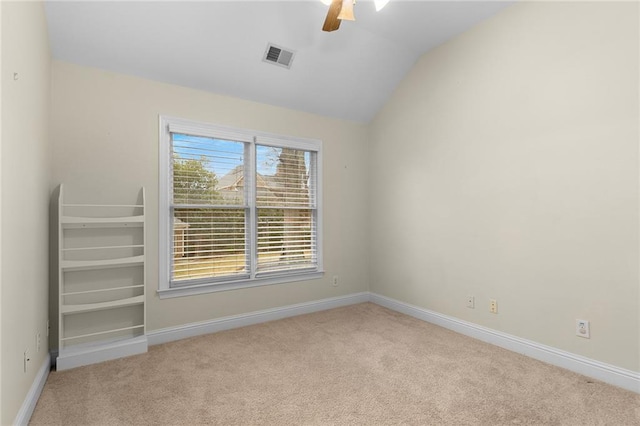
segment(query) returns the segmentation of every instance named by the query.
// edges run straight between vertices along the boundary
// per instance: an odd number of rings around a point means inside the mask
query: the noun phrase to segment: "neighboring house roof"
[[[219,177],[217,188],[219,190],[233,190],[237,189],[237,188],[244,177],[243,166],[236,166],[236,167],[220,178]]]
[[[241,165],[236,167],[220,178],[218,181],[217,189],[224,199],[231,200],[240,201],[241,196],[241,192],[244,188],[244,173],[243,166]],[[283,186],[276,181],[276,176],[262,175],[258,173],[256,176],[256,184],[258,192],[258,199],[261,196],[279,196],[279,189]]]
[[[244,175],[243,165],[239,165],[220,178],[218,181],[217,190],[236,190],[243,187]],[[257,187],[274,190],[282,186],[276,182],[276,176],[262,175],[257,173]]]
[[[174,217],[174,222],[173,226],[174,230],[183,230],[188,228],[189,226],[189,224],[188,224],[176,217]]]
[[[227,203],[235,205],[244,203],[244,170],[242,165],[239,165],[223,176],[218,181],[217,190],[220,195]],[[287,197],[286,192],[290,191],[277,175],[264,175],[256,173],[257,199],[259,203],[276,204]],[[308,188],[302,188],[296,191],[297,195],[293,195],[294,202],[299,202],[303,199],[301,197],[308,197]]]

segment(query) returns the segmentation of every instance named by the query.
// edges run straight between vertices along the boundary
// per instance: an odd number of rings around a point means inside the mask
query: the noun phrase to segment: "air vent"
[[[263,61],[275,64],[284,67],[288,69],[291,67],[292,62],[295,52],[292,51],[273,44],[269,43],[265,52],[263,59]]]

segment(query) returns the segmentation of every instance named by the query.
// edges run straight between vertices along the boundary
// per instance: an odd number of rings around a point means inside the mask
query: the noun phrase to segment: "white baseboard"
[[[115,359],[147,352],[148,345],[146,336],[139,337],[92,346],[81,347],[61,350],[58,354],[56,361],[56,370],[59,371],[82,366]]]
[[[220,318],[207,321],[162,329],[147,332],[149,344],[154,345],[210,333],[242,327],[295,316],[369,301],[369,292],[362,292],[349,295],[325,299],[270,309]]]
[[[452,317],[374,293],[363,292],[353,294],[248,313],[151,331],[147,333],[143,351],[139,347],[135,353],[146,352],[146,344],[154,345],[217,332],[320,311],[369,301],[390,309],[477,339],[586,376],[635,392],[640,394],[640,373],[625,369],[515,336]],[[76,354],[81,360],[71,360],[66,357],[58,357],[58,370],[134,354],[122,352],[133,348],[115,348],[113,355],[102,351],[95,354]],[[31,413],[37,399],[38,392],[32,404]],[[47,378],[45,374],[41,386]],[[21,414],[25,408],[24,404]]]
[[[37,374],[14,421],[14,425],[28,425],[31,417],[49,374],[51,365],[49,356],[46,356]]]
[[[640,373],[618,367],[558,349],[481,326],[380,295],[370,292],[370,301],[387,308],[454,331],[533,358],[634,392],[640,393]]]

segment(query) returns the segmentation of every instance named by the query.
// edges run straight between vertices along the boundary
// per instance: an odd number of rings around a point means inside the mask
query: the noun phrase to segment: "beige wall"
[[[51,131],[53,142],[53,185],[64,183],[69,201],[117,201],[119,197],[134,197],[141,185],[147,189],[148,216],[147,313],[148,331],[226,316],[364,291],[368,291],[368,278],[366,222],[361,219],[367,214],[365,198],[367,163],[362,153],[366,148],[366,126],[294,111],[56,61],[53,66],[53,102]],[[324,145],[324,261],[326,273],[324,279],[160,300],[156,293],[158,281],[158,119],[159,114],[292,136],[320,139]],[[339,275],[339,287],[331,287],[332,275]]]
[[[0,2],[2,18],[2,57],[1,80],[2,124],[1,191],[2,195],[1,228],[2,232],[1,309],[2,339],[1,343],[2,397],[0,404],[1,424],[12,424],[39,369],[48,355],[46,333],[48,285],[48,207],[50,178],[49,121],[51,64],[43,5],[38,2]],[[26,348],[31,358],[27,373],[23,373],[23,353]],[[42,337],[40,352],[36,347],[36,336],[39,331]],[[18,73],[18,79],[14,80],[13,73]]]
[[[138,186],[146,186],[149,209],[148,330],[154,330],[208,319],[368,290],[631,370],[640,371],[638,261],[638,4],[631,3],[519,4],[422,57],[370,127],[54,61],[51,150],[48,145],[49,53],[41,3],[0,3],[2,43],[1,168],[1,351],[0,422],[12,422],[45,356],[46,345],[32,360],[28,374],[21,373],[23,350],[35,354],[35,334],[40,331],[45,342],[47,310],[47,208],[49,191],[62,182],[75,201],[116,201],[137,195]],[[324,140],[325,279],[162,300],[156,294],[158,272],[158,114]],[[590,319],[593,337],[588,341],[574,336],[574,319]],[[499,315],[488,314],[488,298],[498,299]],[[464,308],[466,295],[476,296],[476,310]],[[332,275],[341,277],[336,289],[329,282]],[[49,160],[53,161],[53,179],[49,180]]]
[[[0,4],[0,242],[2,242],[2,117],[2,78],[3,74],[2,67],[2,42],[3,38],[2,23],[2,7]],[[2,421],[2,408],[4,404],[2,397],[2,385],[3,381],[2,372],[3,367],[2,358],[2,315],[0,311],[0,424]],[[2,308],[2,244],[0,243],[0,309]]]
[[[422,307],[634,371],[640,371],[639,337],[638,218],[638,3],[523,3],[512,7],[422,57],[371,125],[371,291]],[[577,318],[591,320],[591,340],[575,337]],[[499,314],[487,312],[490,297],[498,300]],[[476,309],[465,308],[466,295],[475,295]]]

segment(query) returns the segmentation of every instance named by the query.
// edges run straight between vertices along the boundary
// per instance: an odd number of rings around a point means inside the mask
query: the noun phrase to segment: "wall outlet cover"
[[[590,325],[588,320],[584,320],[576,319],[576,336],[581,337],[589,339],[590,337]]]
[[[474,296],[469,296],[467,297],[466,306],[469,308],[474,309],[475,305],[475,300]]]
[[[490,304],[489,311],[494,314],[496,314],[498,313],[498,309],[497,302],[495,299],[490,299]]]

